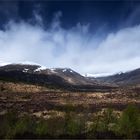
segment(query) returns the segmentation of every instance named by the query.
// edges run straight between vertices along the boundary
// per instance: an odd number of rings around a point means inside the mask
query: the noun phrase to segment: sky
[[[140,1],[132,0],[75,0],[37,0],[1,0],[0,3],[0,64],[7,62],[10,63],[33,62],[47,67],[48,68],[70,68],[82,74],[86,74],[87,73],[95,75],[103,75],[129,71],[140,67],[140,17]]]

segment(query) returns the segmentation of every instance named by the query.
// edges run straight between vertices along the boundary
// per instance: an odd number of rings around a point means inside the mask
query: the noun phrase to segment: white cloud
[[[79,22],[75,27],[67,30],[62,28],[59,19],[63,14],[59,11],[55,16],[52,24],[50,28],[46,30],[39,24],[33,25],[26,23],[22,21],[20,23],[10,22],[6,27],[5,31],[0,30],[0,62],[4,62],[19,63],[25,61],[29,61],[33,62],[38,63],[47,67],[69,67],[81,73],[81,74],[88,73],[96,74],[103,73],[115,73],[121,71],[125,71],[134,69],[140,67],[140,50],[139,52],[140,46],[140,25],[134,27],[126,28],[122,29],[115,33],[110,33],[103,39],[98,36],[98,37],[94,34],[89,33],[89,24],[85,25],[81,25]],[[41,18],[37,15],[36,19],[42,22]]]

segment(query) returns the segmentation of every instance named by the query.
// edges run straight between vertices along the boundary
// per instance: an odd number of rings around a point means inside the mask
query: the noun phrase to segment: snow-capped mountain
[[[85,88],[84,86],[88,86],[89,90],[91,88],[94,88],[98,86],[105,86],[126,85],[131,85],[140,84],[140,69],[132,70],[134,71],[124,72],[120,72],[116,74],[113,75],[108,73],[96,74],[87,74],[82,76],[82,75],[69,68],[46,68],[45,66],[41,66],[35,63],[25,62],[25,65],[24,63],[14,64],[4,63],[0,63],[0,79],[4,79],[17,80],[21,81],[39,83],[43,84],[56,85],[63,87],[68,86],[66,87],[79,86],[81,89],[81,86]]]
[[[10,81],[16,81],[29,83],[42,85],[45,86],[50,86],[68,89],[72,90],[76,89],[77,90],[89,90],[106,89],[110,89],[110,85],[105,85],[107,84],[103,83],[98,82],[95,78],[94,80],[83,76],[69,68],[55,68],[49,69],[45,67],[37,65],[21,64],[8,64],[10,65],[5,65],[0,67],[0,79],[2,79]]]

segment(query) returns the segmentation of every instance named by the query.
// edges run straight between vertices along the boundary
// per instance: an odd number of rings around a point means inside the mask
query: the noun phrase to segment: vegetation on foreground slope
[[[51,117],[46,118],[36,117],[28,114],[22,114],[17,112],[13,110],[11,110],[4,114],[0,116],[0,138],[55,138],[140,138],[140,113],[139,109],[135,106],[134,105],[130,105],[125,109],[124,109],[122,113],[117,113],[111,109],[105,109],[105,110],[101,112],[97,112],[89,118],[86,115],[86,113],[82,113],[82,114],[71,111],[71,105],[69,105],[63,113],[64,114],[60,116],[54,115],[56,114],[51,114]]]

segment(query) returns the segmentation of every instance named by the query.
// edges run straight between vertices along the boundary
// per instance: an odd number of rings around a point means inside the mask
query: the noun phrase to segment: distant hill
[[[121,86],[122,85],[129,86],[140,85],[140,69],[138,69],[124,73],[117,74],[109,76],[103,77],[99,77],[95,79],[101,82],[106,82],[116,84]]]

